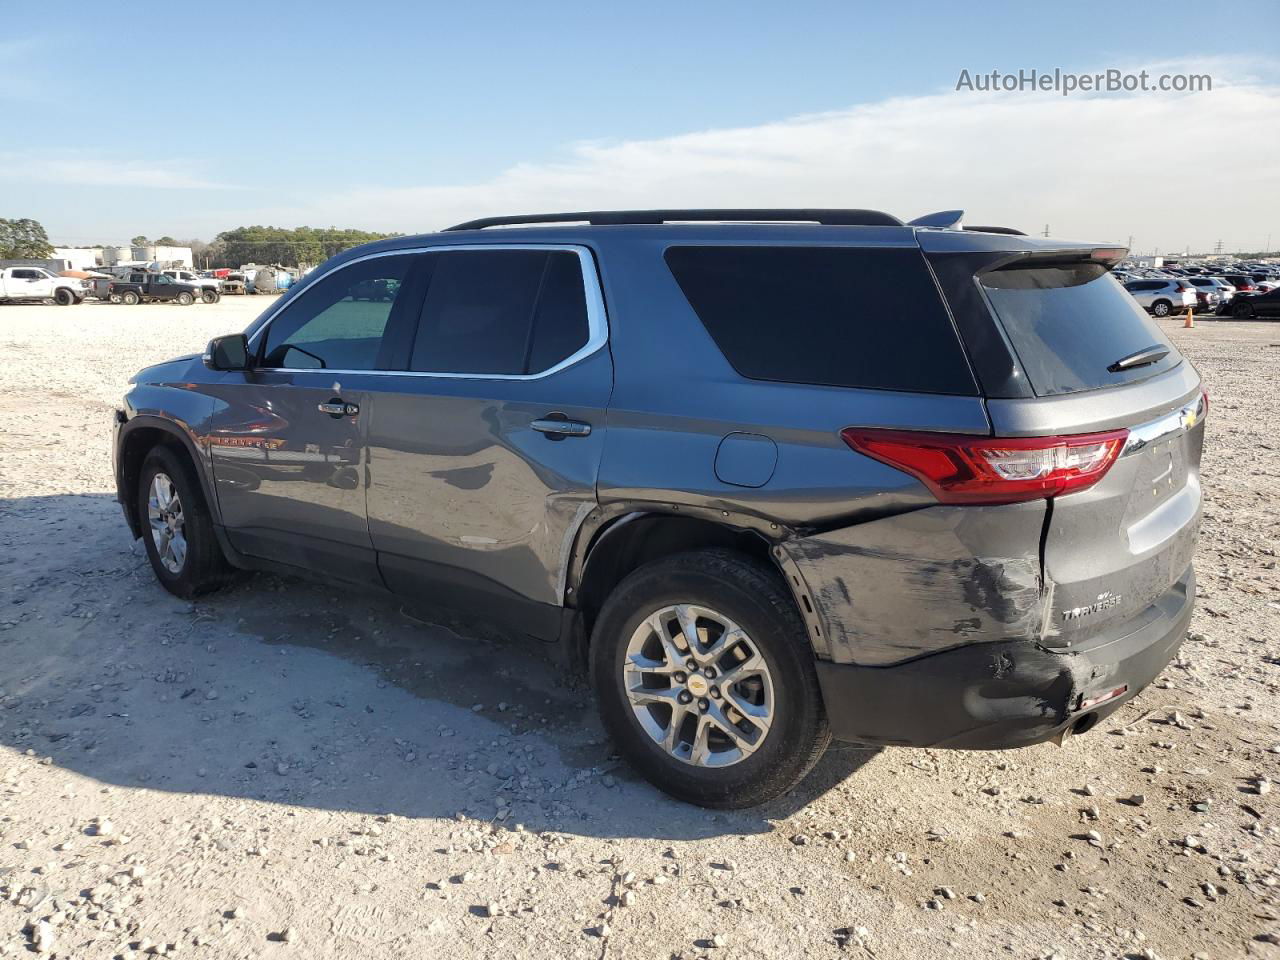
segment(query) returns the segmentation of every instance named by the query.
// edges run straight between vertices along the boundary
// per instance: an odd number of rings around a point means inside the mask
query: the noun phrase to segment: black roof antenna
[[[941,229],[960,229],[964,210],[948,210],[927,214],[912,220],[908,222],[908,226],[936,228]]]

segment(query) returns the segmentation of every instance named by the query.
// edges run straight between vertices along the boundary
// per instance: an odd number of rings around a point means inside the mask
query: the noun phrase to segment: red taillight
[[[1100,480],[1117,458],[1128,436],[1127,430],[1068,436],[1021,438],[997,438],[850,427],[840,433],[850,448],[915,476],[928,487],[942,504],[1003,504],[1051,497],[1084,489]]]

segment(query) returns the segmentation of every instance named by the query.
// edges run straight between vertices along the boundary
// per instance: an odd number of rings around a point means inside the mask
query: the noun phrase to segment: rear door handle
[[[359,411],[358,405],[337,400],[332,400],[328,402],[321,402],[317,404],[317,408],[320,412],[328,414],[336,418],[346,416],[354,417],[358,415]]]
[[[590,435],[592,429],[590,424],[583,422],[550,417],[533,420],[531,424],[532,429],[547,435],[549,439],[557,440],[567,437],[584,437]]]

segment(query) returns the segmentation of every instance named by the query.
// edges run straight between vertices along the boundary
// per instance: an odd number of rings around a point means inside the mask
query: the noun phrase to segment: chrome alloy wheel
[[[637,720],[649,737],[672,757],[698,767],[726,767],[745,759],[761,746],[771,727],[775,704],[773,682],[760,650],[744,631],[725,616],[705,606],[678,604],[661,608],[641,622],[628,643],[623,669],[624,690]]]
[[[167,474],[161,472],[154,475],[148,498],[148,518],[153,542],[158,557],[167,571],[175,575],[180,574],[185,563],[187,548],[184,524],[183,507],[173,482]]]

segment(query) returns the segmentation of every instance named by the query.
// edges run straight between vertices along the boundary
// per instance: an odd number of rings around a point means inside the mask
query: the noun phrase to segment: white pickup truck
[[[57,304],[63,306],[78,304],[86,297],[87,287],[84,280],[58,276],[43,267],[22,266],[0,268],[0,302],[32,300],[38,301],[51,299]]]
[[[176,282],[191,285],[202,291],[209,290],[220,292],[221,282],[215,278],[209,278],[201,277],[193,271],[181,268],[163,269],[162,273]]]

